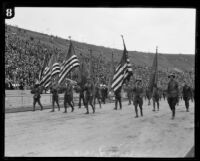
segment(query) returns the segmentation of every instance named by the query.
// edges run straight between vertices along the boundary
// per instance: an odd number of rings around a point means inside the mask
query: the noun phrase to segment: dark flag
[[[156,50],[156,54],[155,54],[151,70],[150,78],[149,79],[148,90],[151,92],[153,92],[153,86],[156,86],[157,88],[158,75],[157,70],[158,66],[157,55],[157,47]]]
[[[116,91],[121,88],[125,81],[127,80],[129,81],[131,76],[132,76],[133,73],[129,58],[128,57],[128,52],[127,52],[123,37],[124,36],[122,36],[124,48],[123,54],[121,60],[121,61],[115,71],[115,73],[113,77],[111,88],[115,91]]]
[[[64,62],[63,63],[61,67],[61,71],[60,71],[58,83],[60,84],[64,81],[66,77],[70,72],[73,69],[79,66],[79,64],[80,66],[79,61],[76,55],[75,56],[75,51],[71,41],[70,39],[70,44],[67,56],[66,57]]]

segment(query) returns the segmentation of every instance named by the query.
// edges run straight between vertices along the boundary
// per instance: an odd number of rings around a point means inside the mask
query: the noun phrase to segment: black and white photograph
[[[5,95],[4,157],[103,157],[150,158],[174,158],[195,157],[195,56],[196,46],[195,42],[196,28],[196,8],[122,7],[17,7],[6,9],[5,28],[5,51],[4,55],[5,67]]]

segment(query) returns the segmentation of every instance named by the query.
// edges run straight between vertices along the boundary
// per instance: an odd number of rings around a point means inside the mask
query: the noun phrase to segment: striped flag
[[[49,67],[46,67],[44,71],[44,73],[42,79],[40,81],[40,85],[45,87],[46,88],[50,85],[51,81],[51,71]]]
[[[67,56],[65,61],[64,61],[60,71],[58,83],[60,84],[64,81],[66,77],[70,72],[73,69],[79,66],[79,64],[80,66],[79,61],[76,55],[75,56],[75,52],[71,41],[70,39],[70,44]]]
[[[128,57],[128,52],[127,52],[123,37],[122,36],[124,47],[123,55],[120,63],[117,68],[116,67],[115,73],[113,77],[111,88],[115,91],[114,92],[118,90],[119,88],[120,90],[122,86],[126,79],[127,80],[129,81],[130,78],[133,73],[129,58]]]
[[[60,72],[60,66],[58,62],[57,61],[57,55],[55,52],[51,57],[48,64],[44,70],[44,73],[41,80],[40,81],[40,85],[46,87],[44,88],[48,88],[52,82],[54,78],[56,78]]]

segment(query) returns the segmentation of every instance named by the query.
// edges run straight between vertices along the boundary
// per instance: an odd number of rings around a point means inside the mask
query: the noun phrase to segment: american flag
[[[61,67],[61,71],[60,71],[58,83],[61,84],[66,77],[70,72],[73,69],[79,66],[80,66],[79,61],[76,55],[75,56],[75,52],[71,41],[70,40],[70,44],[67,56],[65,61],[64,61],[62,66]]]
[[[116,67],[115,73],[113,77],[111,88],[115,91],[114,92],[121,88],[123,84],[126,81],[124,80],[129,80],[131,75],[133,74],[133,71],[131,66],[130,61],[128,57],[128,53],[126,49],[126,47],[123,39],[124,48],[123,55],[120,63],[117,68]]]

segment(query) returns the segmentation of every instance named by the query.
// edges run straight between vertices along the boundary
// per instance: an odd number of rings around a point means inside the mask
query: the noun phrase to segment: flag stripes
[[[59,73],[60,73],[60,67],[59,63],[54,63],[52,69],[51,75],[52,77]]]
[[[65,78],[68,73],[73,69],[79,66],[80,65],[78,59],[76,55],[72,55],[69,59],[65,61],[61,68],[61,71],[60,71],[58,83],[61,83]]]
[[[42,86],[46,87],[47,88],[51,81],[51,71],[49,67],[46,67],[44,71],[43,77],[40,82],[39,84]]]

